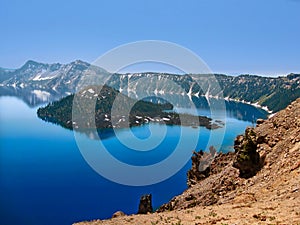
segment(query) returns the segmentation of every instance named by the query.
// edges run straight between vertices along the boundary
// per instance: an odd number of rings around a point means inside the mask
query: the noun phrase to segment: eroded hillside
[[[182,194],[173,198],[170,202],[162,206],[158,212],[146,215],[138,215],[122,216],[108,220],[103,221],[99,220],[79,223],[76,225],[121,224],[228,224],[300,224],[300,99],[297,99],[285,109],[279,112],[271,118],[265,121],[259,121],[258,125],[253,130],[254,134],[251,138],[255,137],[255,147],[259,155],[259,161],[260,165],[255,173],[250,176],[242,176],[241,171],[242,167],[237,166],[233,166],[237,161],[242,150],[245,150],[241,141],[235,141],[235,147],[236,153],[222,154],[218,155],[214,160],[207,175],[200,179]],[[237,137],[238,140],[244,138],[248,144],[246,135],[242,137]],[[244,157],[245,161],[249,158]]]

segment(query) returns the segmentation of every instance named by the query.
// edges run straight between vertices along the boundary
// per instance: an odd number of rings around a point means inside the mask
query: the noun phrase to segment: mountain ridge
[[[17,68],[5,68],[0,66],[0,71],[1,69],[3,70],[14,71],[23,67],[24,65],[29,64],[34,64],[53,65],[57,65],[55,64],[64,65],[73,64],[77,62],[78,63],[86,64],[90,66],[91,64],[83,60],[79,59],[77,59],[68,63],[62,63],[56,62],[50,63],[40,62],[35,60],[29,59],[21,66]],[[232,77],[247,76],[257,77],[274,78],[287,77],[291,75],[294,76],[300,76],[300,73],[296,73],[292,72],[285,74],[287,75],[282,75],[270,76],[262,74],[256,74],[242,73],[231,75],[233,74],[228,74],[220,72],[216,73],[213,74],[215,75],[228,76]],[[163,72],[143,71],[145,72],[134,72],[135,73],[145,73],[162,74],[179,75],[175,73]],[[132,74],[134,73],[132,72],[127,72],[123,74]]]
[[[87,81],[91,83],[101,84],[106,84],[131,97],[139,97],[142,93],[146,93],[150,95],[163,96],[167,94],[174,95],[179,95],[186,94],[191,96],[206,96],[241,101],[266,107],[272,111],[276,112],[285,107],[294,100],[300,96],[300,74],[295,74],[291,73],[286,76],[272,77],[267,77],[243,74],[238,76],[231,76],[223,74],[214,74],[218,84],[211,84],[208,75],[202,74],[188,74],[180,75],[176,74],[152,72],[117,74],[112,74],[101,68],[80,60],[77,60],[67,64],[54,63],[52,64],[40,63],[29,59],[23,66],[15,70],[9,71],[0,69],[0,87],[14,89],[20,92],[27,88],[27,92],[38,90],[49,93],[50,97],[54,91],[60,98],[76,92],[79,86]],[[163,79],[173,82],[182,89],[179,90],[160,80]],[[147,79],[147,84],[143,83],[141,78]],[[220,93],[220,88],[224,92]]]

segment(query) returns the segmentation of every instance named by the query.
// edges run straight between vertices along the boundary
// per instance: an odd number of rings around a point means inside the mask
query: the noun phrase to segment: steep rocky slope
[[[100,220],[78,223],[78,225],[117,224],[224,224],[300,224],[300,99],[297,99],[284,110],[281,111],[271,118],[265,121],[260,120],[258,124],[251,132],[253,135],[249,138],[253,138],[255,133],[255,148],[259,155],[259,160],[252,163],[261,163],[256,172],[245,177],[241,172],[243,167],[237,165],[233,166],[239,159],[239,154],[248,147],[247,135],[242,136],[246,141],[240,141],[236,140],[235,147],[236,153],[222,154],[216,156],[210,167],[208,174],[194,184],[182,194],[173,198],[170,202],[162,206],[159,211],[152,214],[142,215],[121,216],[110,220]],[[249,158],[244,157],[245,161]],[[247,156],[248,153],[243,152]]]

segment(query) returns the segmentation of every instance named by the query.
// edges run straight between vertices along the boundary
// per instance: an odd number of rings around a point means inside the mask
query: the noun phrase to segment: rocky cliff
[[[243,136],[236,137],[235,146],[236,153],[221,154],[217,155],[202,178],[195,182],[182,194],[173,198],[170,202],[164,205],[156,212],[150,215],[132,215],[104,221],[99,220],[90,222],[82,222],[77,225],[116,224],[229,224],[300,224],[300,99],[297,99],[285,109],[265,121],[260,120],[254,129],[248,128]],[[251,171],[251,164],[255,169]],[[199,160],[203,157],[198,155]]]

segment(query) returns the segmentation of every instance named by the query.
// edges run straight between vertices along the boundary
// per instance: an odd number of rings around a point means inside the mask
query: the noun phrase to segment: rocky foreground
[[[285,224],[300,225],[300,98],[284,109],[266,121],[259,120],[257,125],[254,129],[248,128],[243,136],[238,136],[235,141],[235,153],[221,154],[216,156],[210,166],[199,172],[199,162],[207,155],[200,153],[195,153],[193,160],[193,167],[188,174],[188,182],[189,188],[182,194],[173,198],[169,203],[165,204],[155,213],[144,215],[134,215],[126,216],[122,214],[109,220],[99,220],[78,223],[77,225],[120,224],[190,224],[194,225],[207,224]]]

